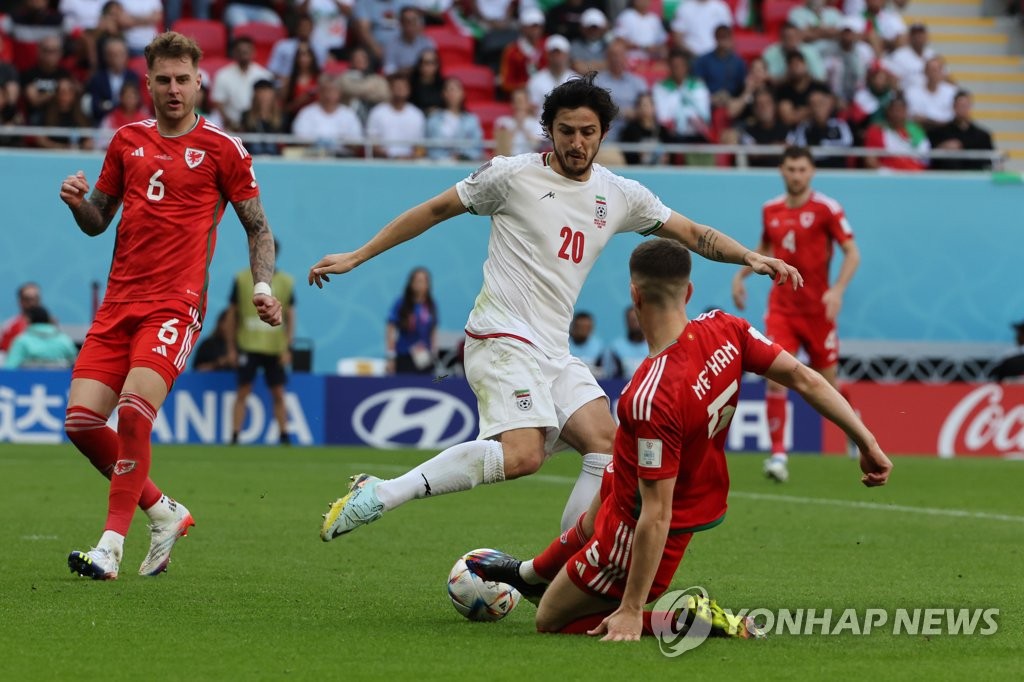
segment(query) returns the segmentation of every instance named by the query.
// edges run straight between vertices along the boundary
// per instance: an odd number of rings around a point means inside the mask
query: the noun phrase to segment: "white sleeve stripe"
[[[667,360],[667,356],[662,356],[656,365],[656,370],[657,374],[650,390],[644,410],[645,413],[644,420],[649,421],[651,417],[654,397]]]
[[[654,362],[633,398],[632,410],[634,419],[645,421],[650,420],[651,409],[656,391],[667,357],[663,355]]]
[[[224,137],[231,141],[239,152],[242,159],[246,157],[247,153],[239,138],[229,135],[213,125],[205,124],[204,128]]]

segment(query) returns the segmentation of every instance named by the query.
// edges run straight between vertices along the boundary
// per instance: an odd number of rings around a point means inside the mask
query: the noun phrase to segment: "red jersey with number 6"
[[[653,480],[675,478],[671,527],[673,533],[691,532],[711,527],[721,521],[726,513],[729,479],[725,456],[726,433],[738,401],[740,384],[744,370],[764,374],[782,350],[753,327],[749,322],[715,309],[690,321],[677,341],[655,357],[645,359],[622,392],[617,407],[619,422],[614,445],[611,502],[624,518],[638,520],[641,508],[638,479]]]
[[[124,126],[117,130],[109,146],[96,187],[100,192],[123,199],[123,214],[119,223],[105,301],[122,302],[173,299],[184,300],[205,312],[208,269],[216,245],[216,228],[224,212],[226,203],[250,199],[259,194],[250,156],[238,138],[229,135],[200,116],[191,131],[176,137],[161,136],[153,119]]]
[[[785,194],[763,204],[763,225],[762,242],[770,246],[773,255],[796,267],[804,278],[804,286],[795,291],[790,286],[777,286],[772,288],[769,300],[769,315],[775,312],[790,315],[824,316],[825,309],[821,299],[829,286],[829,271],[833,249],[833,242],[842,243],[854,236],[840,203],[819,192],[812,192],[810,197],[803,205],[793,208],[787,207]]]

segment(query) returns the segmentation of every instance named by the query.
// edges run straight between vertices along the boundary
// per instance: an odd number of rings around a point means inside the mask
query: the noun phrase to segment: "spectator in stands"
[[[716,29],[720,26],[732,26],[734,22],[732,12],[724,0],[685,0],[678,4],[671,26],[675,47],[685,50],[694,58],[707,54],[716,48]]]
[[[779,120],[785,125],[791,128],[806,120],[809,115],[809,95],[812,88],[829,89],[825,83],[813,79],[809,73],[802,53],[798,51],[791,51],[787,56],[787,70],[786,77],[778,86],[775,91],[778,107]]]
[[[240,123],[241,115],[251,107],[253,92],[253,85],[260,80],[273,80],[274,76],[269,70],[253,61],[254,53],[254,44],[250,38],[244,36],[233,39],[231,49],[232,62],[218,70],[215,76],[211,96],[213,105],[220,113],[225,123],[230,129],[237,130]]]
[[[834,149],[848,149],[854,146],[854,138],[848,123],[836,116],[835,96],[825,87],[819,84],[812,87],[808,97],[809,116],[790,133],[787,139],[788,144],[803,147],[826,147]],[[828,155],[814,154],[814,165],[819,168],[846,168],[847,158],[841,155]]]
[[[614,340],[608,347],[602,365],[606,368],[605,377],[630,378],[639,366],[649,355],[650,351],[639,323],[636,311],[633,306],[629,306],[625,312],[626,335]]]
[[[171,30],[176,22],[183,17],[183,8],[184,0],[164,0],[165,29]],[[203,20],[210,20],[212,0],[189,0],[190,14],[191,18]]]
[[[46,369],[71,367],[79,351],[73,340],[55,325],[47,310],[40,305],[29,309],[26,313],[28,327],[14,339],[6,356],[5,365],[6,369]]]
[[[823,59],[817,48],[812,44],[803,42],[803,34],[801,30],[790,22],[786,22],[780,30],[779,41],[768,46],[764,51],[762,57],[767,68],[769,77],[774,81],[780,81],[785,78],[788,66],[787,55],[794,50],[802,54],[810,76],[817,81],[824,78],[826,74]]]
[[[71,74],[59,64],[63,55],[61,39],[55,36],[46,36],[39,43],[36,64],[21,74],[21,84],[25,102],[27,119],[30,125],[38,125],[47,106],[54,99],[58,82],[64,78],[71,78]]]
[[[300,14],[296,21],[295,35],[301,39],[309,39],[320,64],[324,66],[331,57],[341,60],[345,57],[351,21],[355,13],[354,0],[299,0],[295,5]],[[309,33],[304,25],[303,15],[312,19],[312,27]]]
[[[857,91],[854,97],[853,103],[847,112],[847,119],[855,129],[863,131],[870,125],[883,121],[885,117],[885,109],[898,92],[895,86],[895,78],[882,66],[881,62],[875,62],[869,69],[865,86]]]
[[[132,56],[142,55],[146,46],[156,37],[159,27],[163,27],[163,6],[161,0],[120,0],[124,10],[121,20],[125,38],[129,51]]]
[[[602,378],[604,373],[603,363],[605,350],[604,344],[599,337],[594,334],[595,322],[592,314],[585,311],[576,311],[570,324],[569,333],[569,350],[570,354],[585,363],[590,369],[595,378]]]
[[[668,143],[672,141],[672,134],[659,123],[655,115],[655,109],[652,94],[645,92],[638,95],[633,107],[635,114],[632,120],[628,122],[620,133],[619,142],[632,144],[639,143],[650,143],[655,144]],[[625,151],[624,156],[628,165],[660,165],[664,160],[664,154],[658,147],[650,151],[641,152],[637,151]]]
[[[764,89],[754,94],[753,116],[745,122],[739,137],[740,144],[751,146],[756,145],[783,145],[787,139],[789,128],[778,119],[777,112],[777,104],[773,94],[770,90]],[[754,167],[777,167],[781,161],[781,153],[771,154],[751,154],[747,156],[747,164]]]
[[[143,105],[140,87],[138,81],[126,81],[122,83],[118,96],[118,105],[106,115],[100,123],[96,138],[98,147],[105,150],[115,131],[125,125],[142,121],[152,116],[151,112]]]
[[[668,60],[669,70],[669,77],[654,86],[652,92],[656,115],[659,123],[672,133],[672,141],[680,143],[697,143],[706,142],[711,116],[710,92],[700,79],[690,74],[690,61],[686,52],[675,48],[670,52]]]
[[[425,138],[425,117],[420,109],[408,101],[410,90],[408,77],[393,75],[388,78],[390,101],[380,103],[371,110],[367,121],[366,130],[367,136],[377,143],[374,148],[374,155],[394,159],[409,159],[423,156],[423,147],[416,146],[414,142]]]
[[[342,84],[338,78],[329,74],[321,74],[317,91],[317,101],[299,111],[292,125],[292,133],[301,139],[315,144],[316,148],[324,152],[337,155],[351,155],[356,149],[351,142],[363,138],[364,134],[363,126],[355,110],[346,104],[343,100]],[[351,141],[343,145],[342,140]]]
[[[364,47],[354,47],[350,53],[349,67],[341,76],[341,85],[344,93],[351,98],[348,105],[358,114],[361,121],[365,122],[371,108],[389,99],[389,87],[386,79],[374,71],[369,53]]]
[[[0,88],[0,147],[9,147],[20,146],[22,143],[20,136],[10,135],[3,135],[3,129],[10,126],[24,125],[24,121],[16,101],[13,102],[8,99],[7,90]]]
[[[615,21],[613,35],[626,41],[630,49],[630,58],[634,60],[646,60],[657,61],[665,58],[668,38],[660,16],[651,10],[651,0],[630,0],[630,5],[619,14]]]
[[[104,43],[104,68],[97,71],[89,81],[86,90],[89,97],[91,114],[95,124],[101,121],[118,105],[121,87],[125,83],[133,83],[137,88],[141,86],[138,75],[127,68],[128,52],[126,43],[121,38],[111,38]]]
[[[240,131],[244,132],[271,134],[284,134],[288,132],[287,120],[274,83],[269,80],[261,80],[254,83],[252,104],[249,110],[242,115]],[[280,155],[280,143],[248,141],[245,146],[252,155]]]
[[[436,337],[438,321],[437,308],[431,293],[431,277],[427,268],[417,267],[410,271],[402,296],[395,301],[387,317],[386,330],[387,373],[392,374],[428,374],[433,371],[436,352]]]
[[[908,43],[896,49],[884,59],[885,67],[897,78],[900,88],[905,91],[918,86],[924,85],[926,79],[925,74],[925,66],[927,61],[938,55],[928,44],[928,34],[926,26],[920,22],[910,25],[908,36]]]
[[[284,11],[285,5],[284,0],[246,0],[242,2],[232,2],[228,4],[223,13],[223,21],[230,29],[248,23],[260,23],[281,26],[282,22],[280,13]]]
[[[95,31],[98,26],[104,0],[60,0],[58,4],[58,11],[63,15],[63,32],[69,36],[78,36]]]
[[[293,119],[299,110],[316,100],[316,92],[321,70],[320,65],[310,42],[297,43],[290,73],[282,82],[281,92],[285,103],[285,112],[289,120]]]
[[[606,140],[611,141],[619,140],[623,128],[634,118],[634,107],[640,94],[649,93],[649,88],[645,80],[628,69],[627,45],[622,39],[614,39],[608,48],[607,55],[608,66],[606,70],[600,71],[594,80],[595,85],[608,90],[619,112],[610,129]]]
[[[434,110],[428,117],[426,123],[426,139],[433,141],[452,140],[465,141],[470,140],[474,142],[473,146],[428,147],[427,156],[433,160],[480,160],[483,156],[483,133],[479,117],[475,114],[467,111],[465,107],[465,92],[461,81],[455,78],[446,78],[443,85],[444,108]]]
[[[549,3],[542,3],[546,10],[545,34],[550,35],[558,34],[564,36],[572,42],[584,39],[584,31],[585,27],[583,20],[588,9],[596,9],[604,18],[604,13],[601,9],[603,3],[598,0],[566,0],[551,7]],[[605,27],[607,27],[607,20],[605,16]],[[584,73],[588,70],[580,70]]]
[[[940,57],[933,57],[925,64],[925,84],[904,89],[904,94],[907,101],[908,113],[911,119],[923,127],[927,131],[949,123],[954,117],[953,105],[957,92],[957,87],[945,80],[945,69],[944,60]]]
[[[872,157],[865,158],[865,165],[869,168],[887,168],[899,170],[919,171],[927,168],[930,145],[926,132],[916,123],[908,119],[906,102],[902,95],[896,94],[888,104],[885,110],[885,121],[869,127],[865,135],[864,147],[879,149],[900,154],[896,156]]]
[[[814,44],[818,51],[823,55],[833,51],[843,25],[844,15],[840,10],[826,4],[825,0],[806,0],[805,4],[796,6],[790,11],[787,17],[788,22],[799,28],[803,33],[803,40]]]
[[[1024,375],[1024,321],[1012,323],[1011,327],[1015,330],[1015,340],[1017,348],[1007,355],[990,370],[990,376],[993,381],[1003,382],[1009,379],[1015,379]]]
[[[589,8],[583,12],[580,21],[580,36],[575,38],[567,37],[571,41],[570,62],[573,69],[579,73],[586,73],[592,71],[604,71],[607,67],[607,51],[609,46],[608,25],[607,18],[601,10],[596,8]]]
[[[410,81],[411,92],[409,101],[426,114],[444,107],[444,101],[442,92],[444,80],[441,75],[440,55],[436,49],[427,49],[422,52],[413,69]]]
[[[50,100],[42,112],[38,125],[45,127],[64,128],[93,128],[93,123],[82,110],[80,84],[68,77],[58,79],[57,87],[54,97]],[[39,136],[35,138],[36,146],[49,149],[93,149],[94,143],[92,135],[71,134],[73,135]]]
[[[772,90],[763,58],[755,58],[750,62],[741,92],[737,95],[730,98],[727,104],[727,112],[730,123],[750,119],[753,115],[754,96],[760,90]],[[721,140],[725,143],[731,144],[736,142],[728,142]]]
[[[391,39],[399,33],[399,25],[398,20],[400,11],[406,0],[356,0],[354,13],[355,19],[355,30],[359,44],[366,48],[376,71],[376,66],[383,64],[385,56],[384,47]]]
[[[859,37],[862,32],[859,26],[863,24],[863,20],[855,17],[844,17],[842,23],[835,50],[826,56],[826,64],[827,82],[844,109],[852,103],[858,90],[865,86],[868,71],[875,58],[873,49]]]
[[[93,38],[96,66],[98,70],[106,67],[105,58],[105,45],[108,40],[115,39],[125,41],[124,27],[127,23],[126,15],[122,4],[117,0],[109,0],[103,4],[97,28],[94,33]]]
[[[520,88],[512,92],[511,99],[513,114],[499,117],[494,123],[496,154],[510,156],[537,151],[546,145],[546,137],[540,123],[538,110],[533,105],[524,89]]]
[[[400,30],[384,44],[384,50],[383,71],[385,75],[398,74],[406,76],[410,75],[418,58],[423,51],[429,49],[437,50],[434,40],[426,36],[423,31],[424,23],[423,13],[416,7],[407,5],[402,8],[400,14]]]
[[[16,314],[5,320],[0,328],[0,351],[5,352],[9,350],[14,339],[28,327],[29,323],[28,310],[42,305],[40,286],[34,282],[26,282],[19,287],[16,292],[19,311]]]
[[[519,38],[505,47],[500,60],[499,77],[499,85],[502,91],[510,96],[513,91],[526,87],[531,75],[539,69],[544,57],[544,14],[537,8],[527,8],[521,13]]]
[[[17,112],[17,108],[21,92],[20,76],[15,66],[3,59],[5,37],[0,32],[0,89],[4,97],[4,104],[0,111],[0,117],[4,120],[12,119]]]
[[[696,59],[693,66],[694,75],[703,81],[711,94],[711,101],[714,106],[728,106],[729,101],[743,92],[746,79],[746,65],[733,48],[733,32],[730,26],[724,24],[717,27],[714,32],[715,48]]]
[[[228,311],[224,310],[219,315],[213,331],[208,337],[199,344],[193,356],[193,370],[200,372],[226,370],[233,367],[228,348],[227,336],[229,332],[228,325]]]
[[[329,53],[326,46],[315,43],[312,38],[314,25],[312,17],[308,14],[300,14],[294,18],[289,36],[278,40],[274,43],[266,65],[279,81],[283,81],[291,75],[294,64],[295,56],[301,42],[311,44],[318,64],[322,65],[326,63]]]
[[[546,65],[531,76],[527,84],[527,91],[531,101],[539,110],[542,106],[545,97],[551,90],[572,78],[579,75],[570,68],[569,61],[570,43],[564,36],[552,35],[545,40]]]
[[[907,40],[907,28],[902,18],[898,12],[887,7],[887,0],[865,0],[865,8],[863,16],[865,20],[865,32],[864,37],[872,46],[879,57],[900,47]]]
[[[63,35],[62,29],[63,18],[60,12],[52,8],[47,0],[22,0],[19,6],[12,11],[10,17],[10,34],[15,42],[40,44],[45,38],[55,38],[62,41]]]
[[[954,117],[952,121],[929,132],[929,138],[933,149],[954,150],[994,150],[991,133],[974,123],[971,116],[972,98],[969,92],[961,90],[956,93],[954,104]],[[986,159],[966,159],[962,160],[942,159],[934,159],[929,167],[938,170],[989,170],[992,166],[991,161]]]

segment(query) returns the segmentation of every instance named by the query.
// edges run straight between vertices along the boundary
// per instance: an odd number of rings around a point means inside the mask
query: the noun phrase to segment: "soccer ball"
[[[472,621],[492,622],[502,619],[512,611],[522,598],[520,592],[508,584],[496,582],[486,581],[469,569],[465,559],[495,551],[490,549],[483,548],[471,551],[459,558],[449,574],[447,587],[449,596],[454,607],[460,614]]]

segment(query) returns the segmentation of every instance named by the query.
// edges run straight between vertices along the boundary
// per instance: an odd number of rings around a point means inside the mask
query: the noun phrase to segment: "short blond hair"
[[[193,66],[197,68],[202,56],[202,51],[194,40],[182,34],[173,31],[169,31],[158,35],[145,47],[144,54],[148,68],[152,69],[156,59],[164,58],[179,59],[186,57],[190,59]]]

